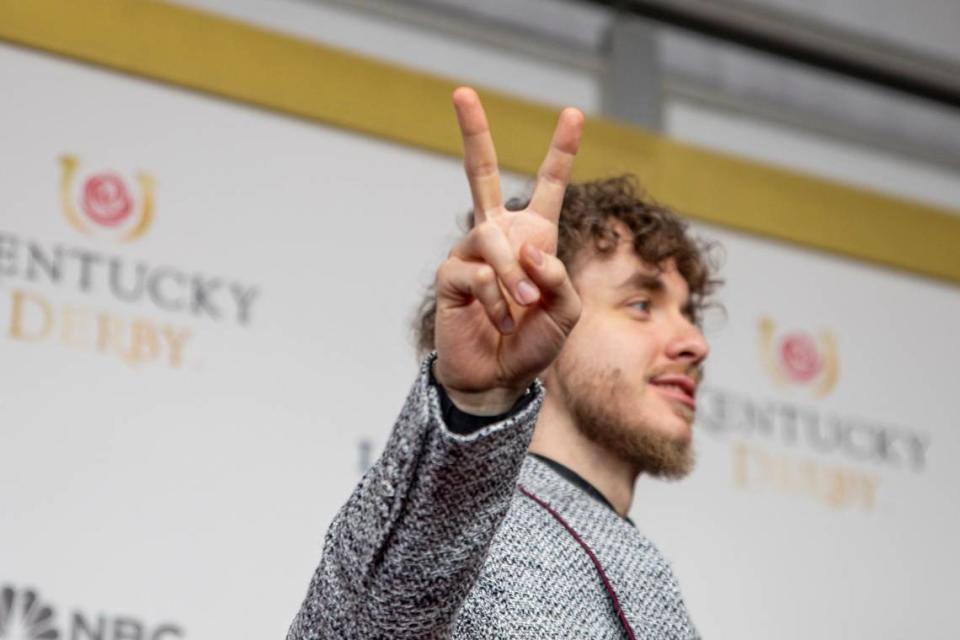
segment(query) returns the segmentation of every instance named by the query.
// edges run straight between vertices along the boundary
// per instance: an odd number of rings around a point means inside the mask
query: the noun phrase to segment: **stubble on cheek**
[[[650,421],[652,412],[637,410],[633,400],[645,390],[631,387],[619,368],[602,369],[561,353],[556,366],[556,376],[560,392],[579,430],[589,439],[637,467],[639,472],[666,479],[679,479],[689,474],[696,462],[691,438],[671,436]],[[692,423],[693,413],[689,408],[682,408],[690,418],[683,418]]]

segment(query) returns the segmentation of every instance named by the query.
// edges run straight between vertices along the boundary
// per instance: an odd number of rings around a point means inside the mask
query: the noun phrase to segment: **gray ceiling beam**
[[[942,59],[817,21],[732,0],[581,0],[588,3],[643,17],[714,38],[764,52],[833,73],[845,76],[960,109],[960,66]]]

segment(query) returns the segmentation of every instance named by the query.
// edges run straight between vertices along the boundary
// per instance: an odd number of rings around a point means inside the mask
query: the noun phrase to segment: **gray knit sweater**
[[[576,531],[598,559],[637,638],[697,638],[670,567],[654,545],[609,508],[526,452],[544,393],[541,384],[534,384],[535,399],[512,417],[467,436],[451,433],[442,422],[437,390],[429,382],[430,358],[426,359],[381,457],[366,475],[332,523],[325,540],[324,551],[305,600],[288,633],[287,640],[389,638],[550,639],[567,638],[602,639],[627,637],[594,564],[579,543],[545,508],[518,490],[519,485],[551,506]]]

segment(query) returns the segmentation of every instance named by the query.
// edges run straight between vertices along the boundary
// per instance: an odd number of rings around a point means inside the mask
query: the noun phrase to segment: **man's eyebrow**
[[[614,288],[619,290],[634,289],[646,290],[653,293],[662,291],[665,287],[658,273],[657,274],[644,271],[636,271]]]
[[[662,293],[666,288],[659,274],[652,273],[644,271],[636,271],[615,287],[618,290],[643,290],[655,294]],[[696,323],[698,319],[698,306],[692,297],[687,297],[682,307],[681,312],[692,322]]]

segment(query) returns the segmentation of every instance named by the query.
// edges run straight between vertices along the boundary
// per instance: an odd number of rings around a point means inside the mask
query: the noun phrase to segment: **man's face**
[[[549,373],[546,381],[584,435],[637,467],[639,472],[676,479],[687,474],[693,467],[692,432],[696,386],[699,379],[699,366],[707,356],[708,346],[700,330],[693,324],[688,287],[671,259],[662,263],[659,270],[639,259],[634,252],[631,235],[624,226],[616,227],[621,238],[615,252],[606,256],[590,255],[581,261],[573,278],[583,304],[582,316]]]

